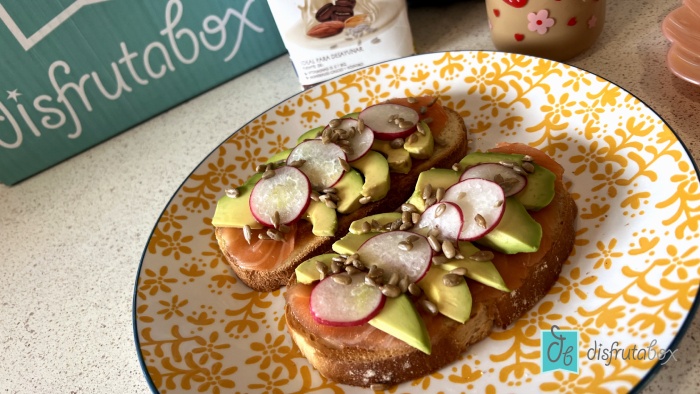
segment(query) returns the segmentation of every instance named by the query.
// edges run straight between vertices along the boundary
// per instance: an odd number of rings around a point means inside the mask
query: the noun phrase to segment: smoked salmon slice
[[[226,253],[235,258],[240,266],[245,269],[266,270],[272,269],[278,264],[289,256],[294,249],[296,243],[297,225],[291,225],[290,230],[285,236],[285,240],[282,242],[270,240],[262,240],[258,238],[259,234],[266,230],[252,230],[250,245],[246,240],[242,229],[229,227],[221,228],[221,235],[226,245]]]

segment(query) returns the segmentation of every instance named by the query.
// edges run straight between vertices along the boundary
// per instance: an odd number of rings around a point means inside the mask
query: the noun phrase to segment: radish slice
[[[407,137],[415,131],[419,118],[419,114],[412,108],[397,104],[385,103],[371,106],[366,108],[360,112],[359,119],[363,121],[366,127],[369,127],[374,133],[376,138],[382,140],[392,140],[396,138],[403,138]],[[403,119],[403,122],[396,122],[395,119]]]
[[[344,169],[339,159],[347,160],[346,154],[338,145],[331,143],[325,143],[320,140],[307,140],[296,146],[292,151],[287,159],[287,164],[289,165],[300,160],[305,162],[299,168],[308,178],[313,189],[320,190],[333,186],[344,175]]]
[[[407,275],[409,282],[418,282],[425,274],[430,267],[433,251],[426,237],[412,232],[404,231],[391,231],[374,236],[363,243],[358,250],[361,261],[368,266],[376,265],[384,271],[386,281],[395,272],[400,276]],[[403,247],[402,243],[410,243],[410,248]]]
[[[275,212],[279,217],[279,224],[289,224],[299,219],[306,210],[310,202],[311,187],[309,181],[304,173],[294,167],[284,166],[275,170],[274,176],[258,181],[251,193],[249,200],[249,205],[251,212],[257,221],[268,227],[275,227]]]
[[[357,119],[353,118],[343,118],[338,126],[332,129],[339,129],[349,131],[354,128],[358,131],[349,139],[351,151],[347,155],[347,161],[350,162],[357,160],[365,155],[370,150],[374,140],[374,134],[371,129],[365,127],[362,132],[359,132],[359,123]],[[330,124],[326,129],[331,128]]]
[[[471,178],[457,183],[446,190],[445,194],[442,201],[451,202],[457,204],[461,208],[463,216],[463,225],[459,235],[459,240],[472,240],[477,239],[483,236],[493,229],[500,221],[505,208],[505,196],[502,188],[494,182],[485,179],[475,178]]]
[[[513,168],[497,163],[482,163],[469,168],[460,176],[460,181],[473,178],[478,178],[490,180],[500,185],[503,189],[506,197],[512,196],[525,188],[527,184],[527,177],[516,172]]]
[[[431,206],[426,209],[418,222],[411,230],[425,236],[432,229],[437,228],[440,232],[441,238],[445,240],[456,241],[459,237],[464,221],[461,208],[457,205],[451,202],[446,202],[442,201]]]
[[[310,300],[310,310],[313,317],[318,323],[333,326],[354,326],[361,325],[369,321],[379,313],[384,305],[386,298],[378,287],[365,284],[365,273],[358,273],[349,276],[351,284],[342,284],[334,280],[334,276],[347,274],[338,274],[325,278],[315,286],[311,293]]]

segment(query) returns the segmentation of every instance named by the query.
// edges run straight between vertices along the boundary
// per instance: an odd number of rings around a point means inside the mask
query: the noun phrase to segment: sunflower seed
[[[382,293],[386,296],[390,298],[395,298],[401,295],[402,293],[399,287],[395,285],[389,284],[385,284],[380,288]]]
[[[398,230],[403,231],[405,231],[410,229],[413,227],[413,223],[409,222],[405,223],[404,223],[399,226]]]
[[[407,223],[411,222],[411,212],[405,211],[403,211],[401,217],[402,224],[403,223]]]
[[[334,282],[344,285],[350,285],[352,282],[352,277],[346,273],[340,273],[332,276]]]
[[[256,172],[261,173],[265,171],[267,167],[265,164],[261,164],[257,166],[256,167]]]
[[[530,162],[523,162],[522,167],[527,173],[532,173],[536,170],[535,169],[534,165]]]
[[[424,127],[424,123],[418,122],[420,123],[416,124],[416,131],[420,134],[424,136],[426,135],[426,131]]]
[[[286,234],[290,232],[292,228],[285,224],[280,224],[279,229],[278,229],[281,233]]]
[[[465,276],[467,273],[467,269],[463,267],[458,267],[450,271],[450,273],[461,276]]]
[[[428,108],[427,106],[421,106],[419,110],[420,114],[425,114],[427,112]]]
[[[461,165],[458,163],[454,163],[451,168],[453,171],[460,172],[462,171]]]
[[[417,102],[418,101],[417,98],[413,97],[414,96],[410,96],[407,98],[407,102],[412,104]]]
[[[439,98],[439,94],[438,96],[436,96],[426,105],[429,107],[430,107],[436,103]]]
[[[318,272],[325,274],[329,273],[328,272],[328,266],[322,262],[317,260],[316,262],[315,260],[315,266]]]
[[[420,305],[427,311],[432,315],[436,315],[438,311],[437,306],[433,303],[427,299],[424,298],[420,300]]]
[[[465,197],[466,196],[466,192],[463,191],[458,193],[457,199],[461,199]]]
[[[336,209],[338,205],[329,198],[324,201],[326,206],[332,209]]]
[[[413,244],[409,242],[403,241],[402,241],[398,243],[398,248],[401,250],[405,251],[409,251],[413,249]]]
[[[422,120],[422,121],[426,123],[427,124],[429,124],[433,122],[433,118],[431,117],[427,117]]]
[[[324,193],[337,193],[337,188],[333,187],[327,187],[329,188],[325,188],[321,191]]]
[[[331,264],[331,272],[335,274],[342,272],[344,267],[343,267],[342,263],[340,263],[337,261],[332,261]]]
[[[269,169],[268,169],[263,173],[262,178],[263,179],[268,179],[272,178],[275,174],[275,170]]]
[[[427,235],[430,236],[438,237],[440,234],[440,232],[438,228],[436,227],[434,227],[429,230]]]
[[[344,267],[345,271],[348,275],[352,275],[357,273],[361,273],[362,271],[351,265],[349,265]]]
[[[434,213],[435,218],[437,218],[443,214],[446,209],[446,204],[442,203],[439,203]]]
[[[495,205],[496,209],[497,208],[503,205],[504,201],[505,200],[499,200]]]
[[[437,238],[437,237],[433,235],[429,235],[428,238],[428,242],[433,251],[437,253],[440,253],[442,249],[441,244]]]
[[[394,272],[393,272],[390,277],[387,283],[393,285],[397,285],[400,279],[398,273]]]
[[[336,256],[334,256],[331,260],[332,262],[343,263],[347,260],[347,258],[340,255]]]
[[[342,121],[341,119],[335,118],[329,122],[329,126],[333,128],[335,128],[341,125]]]
[[[476,217],[475,215],[474,219],[477,225],[485,229],[486,227],[487,229],[487,224],[485,218],[480,214],[476,214]]]
[[[375,287],[377,287],[378,286],[375,280],[370,277],[371,276],[366,275],[364,280],[365,284]]]
[[[383,277],[384,273],[383,269],[382,269],[375,265],[372,265],[368,273],[368,276],[375,280],[380,277]]]
[[[517,174],[522,175],[526,175],[527,173],[528,172],[524,170],[523,167],[517,165],[512,168]],[[533,169],[534,171],[534,166]]]
[[[342,168],[347,172],[351,171],[351,167],[346,160],[342,158],[338,158],[338,160]]]
[[[391,148],[396,149],[402,148],[405,142],[403,138],[397,138],[393,140],[390,143]]]
[[[418,213],[414,213],[416,212],[412,213],[411,214],[411,220],[412,224],[416,224],[420,221],[421,215]]]
[[[280,224],[280,215],[278,211],[275,211],[271,218],[271,220],[272,224],[275,229],[279,229],[278,228]]]
[[[444,197],[445,193],[445,188],[441,187],[438,187],[436,190],[435,197],[437,202],[441,202]]]
[[[298,168],[302,166],[306,163],[306,160],[302,159],[297,159],[299,160],[295,160],[290,163],[289,162],[289,166],[296,168]]]
[[[425,201],[426,200],[432,196],[433,190],[432,184],[427,184],[423,189],[422,193],[422,197]]]
[[[402,225],[403,227],[403,221],[402,223],[401,219],[397,219],[397,220],[389,224],[389,231],[394,231],[399,230]]]
[[[430,197],[425,201],[426,207],[428,207],[436,203],[437,201],[438,200],[434,197]]]
[[[276,229],[268,229],[267,231],[267,235],[272,239],[276,241],[284,241],[285,239],[284,237],[280,232],[275,230]]]
[[[376,219],[372,219],[371,224],[371,226],[372,230],[377,231],[381,229],[381,225],[379,223]]]
[[[313,190],[310,194],[310,196],[311,200],[316,201],[320,201],[320,196],[318,192],[314,191]]]
[[[448,273],[443,276],[442,281],[445,286],[449,287],[453,287],[459,285],[462,281],[463,280],[461,276],[452,273]]]
[[[469,256],[469,259],[472,260],[481,262],[488,261],[492,260],[495,257],[492,251],[483,251],[479,251]]]
[[[374,391],[383,391],[388,390],[390,386],[386,384],[376,383],[370,385],[370,389]],[[375,42],[376,38],[372,40],[372,43],[377,43]]]
[[[442,242],[442,251],[447,258],[450,259],[454,258],[456,253],[456,250],[452,242],[446,240]]]
[[[398,125],[400,129],[408,129],[415,126],[415,124],[414,123],[409,121],[401,120]]]
[[[414,212],[419,212],[417,208],[413,204],[409,203],[405,203],[401,205],[401,211]]]
[[[421,288],[415,283],[410,283],[407,289],[409,293],[415,296],[419,296],[422,292]]]
[[[522,161],[527,162],[532,162],[533,160],[533,158],[529,155],[525,155],[522,159]]]
[[[365,221],[364,221],[361,226],[361,230],[363,233],[367,233],[371,231],[372,229],[372,228],[369,222]]]
[[[359,199],[360,204],[364,205],[370,203],[372,201],[372,197],[370,196],[364,196]]]
[[[261,240],[268,240],[272,239],[267,233],[263,232],[262,232],[258,234],[258,238]]]
[[[225,194],[230,198],[235,198],[239,197],[240,193],[241,192],[237,189],[239,188],[229,188],[225,189]]]
[[[332,201],[337,203],[340,199],[340,198],[337,194],[333,193],[327,193],[328,199]]]
[[[252,233],[251,227],[248,225],[244,225],[243,228],[243,232],[244,238],[249,245],[251,243]]]
[[[398,283],[398,287],[399,287],[402,293],[404,293],[407,291],[409,283],[408,276],[406,275],[402,275]]]
[[[445,263],[448,259],[443,255],[437,255],[432,258],[432,263],[436,265],[441,265]]]
[[[358,118],[357,129],[359,132],[363,132],[365,128],[365,124],[363,120]]]

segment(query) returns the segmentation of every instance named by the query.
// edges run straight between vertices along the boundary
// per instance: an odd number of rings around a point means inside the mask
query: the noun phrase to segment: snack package
[[[402,0],[267,0],[273,16],[301,83],[305,88],[353,70],[377,63],[414,54],[413,41],[407,14],[406,2]]]

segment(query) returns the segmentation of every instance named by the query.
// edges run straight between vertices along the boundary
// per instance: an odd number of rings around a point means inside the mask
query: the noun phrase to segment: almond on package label
[[[414,54],[413,41],[404,0],[267,0],[302,86],[308,87],[332,78],[363,67],[381,62]]]

